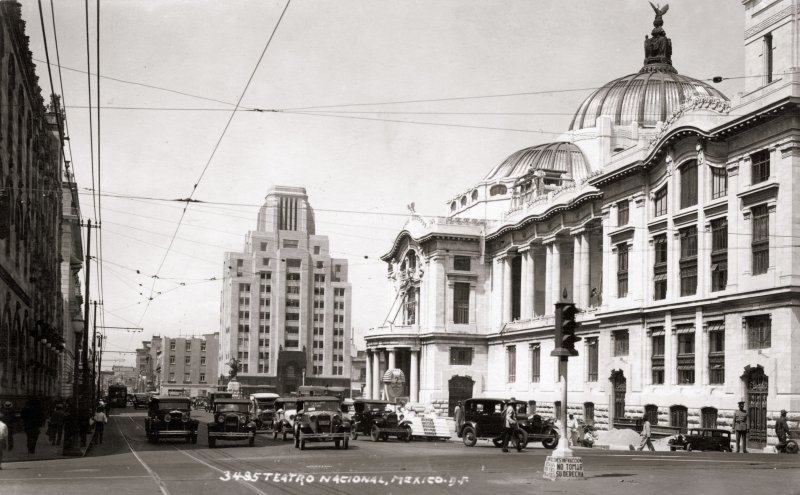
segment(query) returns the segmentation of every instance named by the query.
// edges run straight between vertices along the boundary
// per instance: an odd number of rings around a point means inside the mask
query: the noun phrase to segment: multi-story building
[[[137,372],[140,378],[137,388],[157,391],[161,394],[180,393],[187,396],[202,396],[217,389],[218,351],[218,333],[205,334],[201,337],[181,337],[153,336],[151,340],[143,342],[143,347],[137,350]]]
[[[101,393],[106,393],[107,391],[108,385],[115,384],[121,384],[126,385],[131,393],[135,392],[138,381],[138,369],[134,366],[125,366],[113,365],[111,371],[111,373],[106,386],[100,388]]]
[[[555,302],[572,301],[580,308],[578,356],[569,359],[569,411],[604,428],[647,415],[652,425],[730,427],[737,402],[744,399],[749,412],[751,446],[762,446],[774,438],[773,422],[781,409],[800,413],[800,296],[800,228],[794,212],[800,208],[800,193],[794,190],[800,167],[800,88],[797,1],[744,0],[745,92],[731,101],[708,83],[679,74],[672,64],[672,47],[659,14],[645,46],[645,64],[638,72],[613,80],[595,91],[579,105],[570,128],[559,141],[518,150],[495,167],[473,187],[447,202],[448,216],[428,219],[412,216],[385,257],[395,298],[388,322],[367,334],[368,394],[377,395],[385,363],[395,364],[408,375],[410,397],[452,410],[455,401],[475,395],[513,396],[531,401],[544,415],[560,411],[557,363],[552,356]],[[681,12],[670,11],[674,23],[681,22]]]
[[[82,286],[79,278],[79,274],[83,266],[83,248],[80,221],[80,206],[77,188],[75,181],[69,170],[65,170],[65,175],[62,181],[61,264],[61,288],[63,315],[64,341],[64,350],[61,354],[60,393],[61,397],[71,397],[73,393],[73,381],[75,376],[76,346],[83,331],[84,323],[82,309],[83,299]]]
[[[328,236],[316,235],[314,215],[304,188],[277,186],[269,191],[258,215],[256,230],[247,234],[244,252],[225,254],[221,310],[219,372],[227,377],[231,360],[237,360],[242,366],[237,378],[244,391],[274,389],[281,393],[293,392],[302,384],[349,388],[351,287],[347,280],[347,260],[330,258]]]
[[[73,331],[70,320],[65,326],[62,304],[60,263],[62,214],[62,168],[60,138],[61,111],[58,98],[54,96],[49,108],[45,107],[31,57],[20,4],[14,1],[0,1],[0,400],[8,400],[19,405],[28,396],[56,397],[65,389],[58,375],[63,372],[60,361],[65,349],[65,334]]]

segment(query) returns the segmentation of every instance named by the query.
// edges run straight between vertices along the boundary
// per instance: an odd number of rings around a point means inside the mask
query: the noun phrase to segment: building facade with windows
[[[190,397],[203,396],[209,392],[217,390],[218,380],[218,333],[205,334],[201,337],[160,337],[160,350],[157,354],[156,379],[160,384],[158,388],[160,394],[165,395],[174,394],[179,390],[184,390],[183,395]],[[140,364],[139,371],[143,370]]]
[[[243,391],[276,391],[280,393],[295,392],[302,384],[350,388],[351,287],[348,281],[347,260],[330,257],[328,236],[316,235],[314,215],[304,187],[276,186],[269,191],[258,215],[256,230],[248,232],[243,252],[226,253],[221,304],[220,348],[218,366],[221,374],[228,376],[232,359],[241,365],[237,378]]]
[[[800,412],[800,299],[797,294],[800,282],[800,224],[795,220],[800,198],[794,187],[800,160],[798,47],[795,34],[800,26],[795,1],[744,0],[746,91],[732,100],[707,83],[680,74],[672,64],[672,46],[659,15],[645,44],[645,63],[638,72],[613,80],[591,94],[579,105],[568,131],[557,141],[517,151],[491,170],[478,184],[447,202],[448,215],[438,218],[411,217],[385,256],[393,298],[388,320],[367,334],[368,393],[376,397],[384,368],[398,366],[410,377],[408,391],[412,401],[430,402],[451,413],[455,401],[472,396],[510,396],[531,401],[545,415],[560,410],[557,359],[552,357],[554,303],[567,300],[579,306],[579,356],[569,359],[569,411],[600,426],[623,425],[646,414],[653,425],[729,427],[739,399],[745,400],[750,413],[750,442],[754,448],[774,441],[773,423],[781,409]]]

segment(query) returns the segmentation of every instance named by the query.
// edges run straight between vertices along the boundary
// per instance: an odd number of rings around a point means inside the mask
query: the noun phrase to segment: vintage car
[[[250,395],[250,407],[251,415],[256,423],[258,429],[273,430],[275,419],[275,409],[274,404],[279,395],[274,393],[260,392],[262,393],[255,393]]]
[[[328,442],[333,441],[336,449],[343,445],[344,449],[349,449],[350,423],[341,410],[341,398],[330,396],[311,396],[307,397],[297,397],[296,402],[296,415],[294,419],[294,431],[295,447],[305,451],[307,441]]]
[[[396,404],[387,401],[362,399],[355,399],[348,409],[351,413],[351,427],[350,438],[355,441],[360,433],[371,437],[373,441],[386,440],[391,436],[395,436],[398,440],[411,441],[412,435],[410,421],[404,420],[404,416],[398,412]]]
[[[145,419],[145,431],[149,442],[155,443],[164,438],[180,438],[185,439],[187,443],[197,443],[199,421],[190,417],[190,400],[186,398],[157,396],[151,398],[148,405],[148,415]]]
[[[464,444],[469,447],[475,446],[478,439],[485,439],[492,440],[493,444],[498,447],[502,445],[503,422],[502,413],[509,399],[487,398],[466,399],[463,404],[464,416],[464,421],[457,433],[462,439]],[[518,417],[511,441],[519,451],[527,445],[527,433],[522,427],[522,420]],[[516,400],[513,404],[518,404]]]
[[[136,410],[140,407],[148,407],[149,402],[150,400],[151,394],[145,393],[134,393],[133,396],[133,405]]]
[[[670,438],[668,442],[671,451],[679,450],[694,451],[692,450],[731,452],[731,431],[723,429],[701,428],[690,428],[687,433],[681,433]]]
[[[553,449],[557,447],[560,436],[559,430],[551,418],[544,418],[537,414],[528,414],[528,404],[523,401],[515,401],[514,406],[516,411],[518,424],[527,434],[527,440],[525,446],[530,442],[541,441],[544,448]]]
[[[250,401],[246,399],[216,398],[214,403],[213,420],[207,424],[209,448],[214,448],[219,440],[231,441],[240,440],[247,440],[250,447],[254,446],[256,433],[256,423],[251,419],[250,410]]]
[[[273,426],[273,439],[277,439],[280,435],[282,442],[286,440],[287,434],[294,434],[294,422],[295,418],[297,397],[280,397],[274,400],[275,416]]]
[[[207,412],[212,412],[214,409],[214,404],[216,399],[220,398],[224,399],[225,398],[232,398],[233,394],[230,392],[209,392],[207,398],[207,402],[205,407]]]

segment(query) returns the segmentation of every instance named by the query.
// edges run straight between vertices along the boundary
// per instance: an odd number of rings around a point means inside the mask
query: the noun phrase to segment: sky
[[[446,215],[446,202],[479,181],[491,168],[518,149],[557,140],[584,98],[604,83],[639,70],[643,62],[643,39],[652,30],[653,10],[645,0],[401,0],[390,2],[343,0],[292,0],[279,22],[286,0],[128,0],[100,1],[99,136],[96,77],[85,72],[97,73],[97,1],[89,2],[88,53],[85,3],[75,0],[41,1],[56,93],[63,94],[70,137],[68,150],[78,184],[83,218],[102,221],[102,251],[93,242],[92,255],[103,260],[102,293],[98,290],[97,265],[92,266],[90,301],[102,301],[101,326],[143,327],[141,333],[107,328],[107,351],[132,351],[153,335],[197,335],[218,331],[224,251],[242,251],[246,232],[255,228],[258,209],[271,185],[305,186],[317,219],[317,234],[328,235],[333,256],[349,259],[353,326],[361,329],[381,325],[389,308],[386,268],[378,257],[387,252],[408,217],[409,202],[423,215]],[[700,79],[727,78],[718,86],[729,98],[742,91],[744,7],[729,0],[671,0],[664,27],[673,44],[673,64],[680,73]],[[21,0],[43,95],[51,93],[37,0]],[[106,353],[103,366],[134,364],[132,354]],[[141,198],[177,199],[192,196],[196,200],[224,204],[190,203],[181,222],[184,203]],[[93,179],[103,196],[92,197]],[[56,66],[56,38],[62,71]]]

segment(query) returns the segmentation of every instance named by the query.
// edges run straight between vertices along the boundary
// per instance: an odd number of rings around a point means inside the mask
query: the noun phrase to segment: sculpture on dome
[[[667,3],[664,8],[649,2],[655,13],[655,18],[653,22],[654,27],[651,32],[652,38],[649,38],[646,34],[644,43],[645,53],[645,66],[652,64],[664,64],[671,65],[671,55],[672,51],[671,40],[667,37],[663,27],[663,20],[662,16],[670,9]]]

